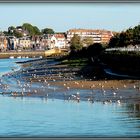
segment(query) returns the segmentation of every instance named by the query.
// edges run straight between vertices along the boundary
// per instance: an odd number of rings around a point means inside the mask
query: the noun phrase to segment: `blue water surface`
[[[46,100],[42,98],[26,98],[28,97],[20,98],[6,97],[0,96],[0,118],[1,122],[0,129],[0,136],[6,136],[35,137],[33,136],[42,137],[100,137],[136,137],[140,136],[140,120],[134,116],[134,111],[130,112],[129,111],[126,104],[122,105],[112,104],[105,105],[101,103],[97,102],[92,104],[85,102],[75,103],[77,102],[69,102],[61,100],[56,99],[52,101],[51,99]]]

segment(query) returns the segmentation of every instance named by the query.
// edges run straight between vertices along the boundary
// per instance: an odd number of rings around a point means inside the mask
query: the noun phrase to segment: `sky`
[[[47,28],[51,28],[55,30],[53,31],[60,32],[65,32],[70,29],[76,28],[93,29],[103,29],[115,31],[121,31],[125,30],[130,27],[134,27],[140,23],[140,3],[8,3],[0,3],[0,30],[2,31],[7,30],[9,26],[19,26],[23,24],[24,23],[29,23],[35,26],[36,26],[40,29]]]

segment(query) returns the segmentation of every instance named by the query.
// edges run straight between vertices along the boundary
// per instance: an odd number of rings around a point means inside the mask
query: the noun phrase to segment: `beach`
[[[110,102],[112,101],[117,102],[118,100],[122,102],[135,102],[139,103],[140,96],[140,92],[139,85],[140,84],[139,80],[129,79],[107,79],[107,78],[99,80],[92,78],[93,79],[86,78],[85,79],[83,75],[79,75],[78,73],[80,69],[77,65],[77,67],[71,67],[67,65],[62,64],[58,61],[52,58],[48,59],[41,59],[33,61],[23,62],[21,63],[23,68],[20,72],[21,78],[23,80],[28,83],[32,83],[33,86],[35,84],[39,86],[34,88],[33,87],[29,88],[32,89],[29,94],[28,90],[24,94],[24,96],[34,96],[63,99],[70,100],[74,100],[77,98],[73,99],[72,97],[73,95],[77,97],[77,93],[79,94],[80,92],[80,100],[84,100],[87,101],[93,99],[91,100],[105,102]]]
[[[65,87],[66,85],[72,88],[87,89],[102,89],[100,88],[108,89],[119,88],[123,89],[128,88],[133,88],[135,84],[138,88],[139,84],[139,80],[129,79],[108,79],[106,78],[99,80],[94,79],[94,77],[88,78],[84,78],[83,75],[78,75],[78,73],[80,69],[79,67],[70,67],[67,65],[62,65],[58,62],[55,63],[51,65],[46,66],[47,64],[45,66],[46,61],[45,60],[41,60],[37,63],[40,63],[41,67],[39,68],[38,68],[33,64],[34,62],[30,65],[33,65],[34,68],[25,70],[25,74],[28,70],[29,75],[34,73],[41,76],[37,77],[30,77],[31,80],[35,82],[39,81],[48,80],[53,85]],[[29,65],[28,61],[27,63],[23,64],[23,66],[28,65]],[[28,77],[25,78],[29,79]]]

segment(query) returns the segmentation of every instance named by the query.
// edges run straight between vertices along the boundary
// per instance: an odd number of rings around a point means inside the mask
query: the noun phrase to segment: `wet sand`
[[[96,81],[80,80],[75,80],[73,81],[64,81],[52,82],[52,85],[63,86],[65,87],[68,86],[71,88],[82,89],[102,89],[100,88],[105,89],[118,89],[116,88],[120,89],[134,87],[134,85],[137,85],[138,88],[139,82],[140,81],[134,80],[100,80]]]
[[[58,62],[51,60],[49,63],[49,60],[37,60],[39,61],[35,61],[24,63],[23,64],[23,68],[21,71],[14,73],[16,74],[11,77],[14,77],[16,80],[19,75],[20,79],[19,80],[23,81],[26,83],[31,83],[30,92],[23,92],[25,93],[19,92],[16,96],[16,94],[11,96],[15,96],[13,97],[20,96],[20,97],[27,96],[49,98],[55,99],[53,98],[76,101],[82,100],[95,102],[94,101],[110,102],[114,101],[115,102],[135,102],[140,103],[140,81],[138,80],[127,79],[119,80],[116,79],[110,80],[106,78],[101,80],[91,79],[84,78],[83,75],[79,75],[78,73],[80,69],[79,67],[71,67],[67,65],[62,65]],[[32,86],[35,84],[39,85],[36,87]],[[12,95],[10,94],[12,93],[6,93],[3,95],[8,94]],[[28,87],[23,87],[26,88]],[[76,99],[78,98],[79,100]]]
[[[123,80],[115,79],[112,80],[105,78],[101,80],[91,79],[84,78],[83,75],[78,75],[78,73],[80,69],[79,67],[70,67],[67,65],[60,64],[52,65],[47,65],[41,64],[41,68],[37,68],[37,66],[33,66],[35,67],[31,70],[29,68],[27,71],[23,72],[25,73],[28,71],[28,73],[33,74],[40,75],[35,77],[31,76],[29,79],[29,75],[25,76],[25,79],[28,80],[35,82],[44,82],[45,80],[51,83],[51,85],[65,87],[69,86],[70,88],[83,89],[102,89],[100,88],[107,89],[111,89],[120,88],[118,89],[133,88],[135,85],[137,89],[140,85],[140,81],[139,80],[127,79],[121,79]],[[43,64],[45,62],[44,60]]]

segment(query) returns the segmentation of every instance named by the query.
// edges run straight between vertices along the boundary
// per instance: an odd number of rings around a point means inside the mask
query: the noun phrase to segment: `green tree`
[[[14,33],[13,33],[15,37],[19,38],[24,36],[23,35],[23,34],[15,30],[14,29]]]
[[[75,33],[71,40],[70,45],[71,52],[72,51],[77,51],[82,49],[83,47],[80,37],[76,34]]]
[[[88,46],[92,44],[93,44],[93,39],[89,37],[87,37],[82,40],[83,46]]]
[[[34,34],[37,35],[41,35],[41,33],[38,27],[37,26],[33,26]]]
[[[9,35],[8,31],[3,31],[4,35],[8,36]]]
[[[120,33],[119,38],[119,46],[122,47],[126,47],[127,45],[127,41],[126,34],[127,33],[124,32]]]
[[[119,34],[117,34],[111,38],[108,45],[110,48],[118,47],[119,43]]]
[[[129,45],[135,45],[140,44],[140,25],[135,26],[134,28],[130,28],[125,31],[121,32],[121,33],[116,35],[110,39],[110,41],[108,45],[110,47],[127,47]]]
[[[135,26],[133,30],[133,43],[134,45],[139,44],[140,44],[140,25],[136,26]]]
[[[14,26],[10,26],[8,29],[8,35],[13,35],[14,29],[15,31],[15,27]]]
[[[87,48],[87,51],[88,57],[96,57],[100,55],[100,54],[104,49],[102,45],[103,44],[97,43],[95,43],[91,45]]]
[[[44,28],[44,30],[43,28],[41,32],[44,34],[54,34],[55,33],[53,29],[49,28]]]
[[[29,23],[24,23],[22,26],[23,29],[28,31],[30,36],[39,35],[40,35],[40,29],[39,31],[38,27],[34,26]]]

